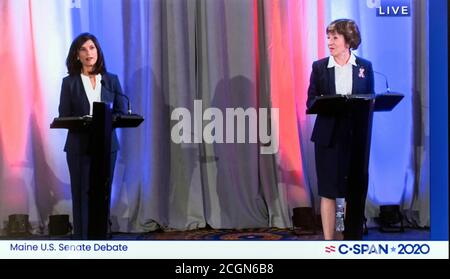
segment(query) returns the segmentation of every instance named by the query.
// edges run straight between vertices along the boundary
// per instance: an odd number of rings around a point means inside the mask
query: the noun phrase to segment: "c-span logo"
[[[324,251],[328,254],[353,255],[396,255],[425,255],[429,254],[431,250],[430,246],[426,243],[397,243],[382,242],[378,243],[346,243],[340,244],[326,245]]]
[[[369,8],[376,9],[376,15],[378,16],[399,17],[397,16],[403,17],[411,15],[411,7],[410,0],[367,0],[367,7]]]

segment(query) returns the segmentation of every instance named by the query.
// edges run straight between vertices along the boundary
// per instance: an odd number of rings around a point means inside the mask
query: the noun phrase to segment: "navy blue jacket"
[[[78,116],[88,115],[90,112],[90,106],[80,75],[69,75],[63,79],[61,89],[59,109],[59,117]],[[124,99],[123,96],[118,95],[117,93],[122,94],[121,86],[117,76],[110,73],[106,73],[102,75],[103,84],[101,90],[101,101],[107,103],[113,103],[113,114],[126,114]],[[69,130],[64,149],[65,152],[80,154],[85,154],[90,151],[91,133],[85,131],[83,132]],[[118,150],[119,146],[117,136],[114,130],[113,131],[111,142],[111,151],[114,152]]]
[[[310,108],[316,96],[327,95],[336,95],[335,74],[335,67],[327,68],[329,57],[313,62],[308,91],[307,108]],[[352,76],[353,74],[352,85],[352,94],[374,94],[374,79],[372,65],[370,61],[357,57],[356,58],[356,66],[353,66]],[[334,131],[337,125],[335,116],[331,115],[319,114],[316,119],[311,138],[312,141],[323,146],[329,146],[332,142]]]

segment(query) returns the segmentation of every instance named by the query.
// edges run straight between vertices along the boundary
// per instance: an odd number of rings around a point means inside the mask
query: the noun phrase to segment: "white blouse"
[[[93,103],[96,102],[100,102],[101,100],[101,74],[97,74],[95,77],[96,82],[95,83],[95,90],[92,86],[89,76],[87,76],[83,74],[81,74],[82,83],[89,101],[90,107],[90,115],[94,114],[93,113]]]
[[[356,66],[356,59],[355,54],[351,53],[349,61],[344,65],[340,65],[336,63],[335,59],[331,56],[329,57],[328,68],[335,67],[335,78],[336,94],[346,95],[350,95],[352,92],[352,65]]]

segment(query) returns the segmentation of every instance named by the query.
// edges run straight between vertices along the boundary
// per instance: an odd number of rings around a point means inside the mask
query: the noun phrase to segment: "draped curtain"
[[[426,101],[428,94],[425,74],[417,75],[413,70],[413,62],[428,65],[426,55],[414,55],[418,43],[413,43],[413,31],[425,26],[415,16],[427,17],[426,5],[415,5],[412,17],[384,19],[375,16],[375,10],[367,7],[365,1],[219,0],[192,0],[106,1],[72,0],[19,1],[0,0],[0,57],[2,62],[0,66],[0,229],[5,229],[8,214],[29,214],[35,233],[45,233],[49,214],[71,214],[70,186],[63,148],[66,131],[49,129],[49,124],[57,114],[61,81],[66,74],[64,61],[72,39],[81,32],[88,31],[97,36],[104,51],[108,70],[118,75],[125,93],[130,97],[133,112],[142,114],[145,120],[139,128],[119,130],[121,147],[115,171],[111,203],[111,217],[114,232],[143,232],[159,228],[185,230],[209,226],[216,228],[291,227],[292,208],[311,205],[318,212],[318,201],[312,144],[309,140],[315,116],[305,115],[305,101],[312,61],[327,56],[325,27],[333,19],[347,17],[355,19],[361,29],[363,42],[357,54],[372,61],[375,69],[388,75],[391,89],[405,94],[405,99],[394,111],[376,115],[374,120],[370,168],[370,182],[366,217],[378,216],[378,205],[398,202],[421,227],[429,224],[427,145],[419,145],[412,138],[424,135],[428,126],[425,106],[417,113],[417,96]],[[208,108],[223,114],[223,138],[229,131],[224,128],[233,121],[226,117],[227,107],[256,112],[256,124],[266,123],[278,137],[279,149],[275,154],[261,154],[262,143],[205,143],[203,136],[208,125],[219,120],[203,114]],[[192,129],[185,131],[193,142],[177,144],[173,141],[172,130],[182,120],[172,113],[182,107],[190,112]],[[384,92],[382,77],[376,77],[376,92]],[[272,118],[265,118],[260,109],[266,109]],[[278,108],[278,116],[269,112]],[[413,88],[424,88],[413,94]],[[246,119],[247,130],[252,122]]]

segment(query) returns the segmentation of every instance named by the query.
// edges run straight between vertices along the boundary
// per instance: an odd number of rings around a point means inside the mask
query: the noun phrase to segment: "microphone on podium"
[[[386,93],[390,93],[390,88],[388,83],[388,79],[387,76],[382,73],[377,71],[372,71],[375,73],[382,76],[385,80],[386,88]]]
[[[372,71],[375,73],[380,75],[385,79],[386,87],[386,93],[376,94],[375,111],[391,111],[404,97],[404,95],[396,92],[391,92],[388,82],[388,80],[387,76],[382,73],[376,71]]]
[[[106,89],[111,92],[118,95],[123,96],[127,101],[128,114],[131,115],[132,113],[131,108],[130,101],[127,95],[120,93],[114,90],[112,90],[107,86],[105,81],[102,78],[101,83],[101,85]]]

